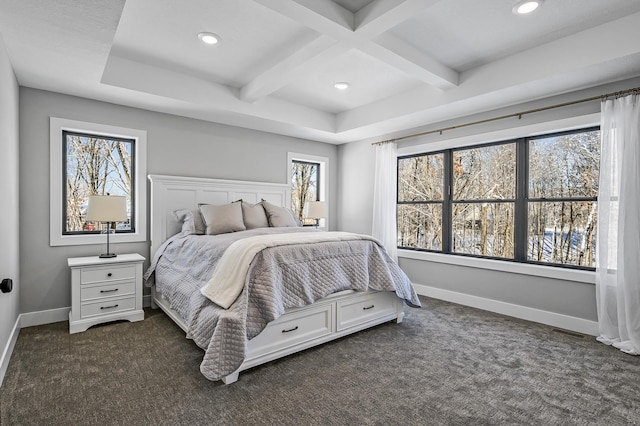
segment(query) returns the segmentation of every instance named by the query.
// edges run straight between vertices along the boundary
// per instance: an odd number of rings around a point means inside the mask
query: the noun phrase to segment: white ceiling
[[[377,137],[428,124],[640,75],[640,0],[546,0],[538,10],[527,16],[516,16],[511,11],[517,0],[82,0],[0,0],[0,31],[20,85],[336,144]],[[213,47],[202,44],[196,36],[204,30],[221,36],[221,42]],[[340,93],[332,85],[339,80],[351,83],[349,90]]]

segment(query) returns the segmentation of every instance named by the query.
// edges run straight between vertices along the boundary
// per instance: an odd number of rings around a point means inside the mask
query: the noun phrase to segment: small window
[[[444,153],[437,153],[398,159],[398,166],[398,247],[403,248],[410,248],[437,251],[442,251],[443,233],[442,223],[444,199]]]
[[[329,186],[329,158],[299,153],[295,153],[289,152],[287,156],[287,179],[291,186],[291,209],[304,226],[317,226],[323,229],[329,229],[329,217],[319,219],[309,218],[307,216],[308,203],[314,201],[323,201],[329,212],[328,200],[329,198],[328,190]]]
[[[116,224],[116,232],[111,239],[112,243],[146,241],[146,132],[142,130],[50,117],[50,246],[101,244],[105,241],[101,233],[106,224],[90,222],[86,220],[86,212],[89,195],[119,195],[126,196],[127,220]]]
[[[318,226],[318,219],[312,219],[306,218],[305,209],[309,201],[319,201],[320,187],[319,189],[320,163],[293,160],[291,168],[292,198],[292,209],[304,226]]]
[[[64,155],[63,160],[63,231],[64,235],[101,232],[106,224],[86,221],[87,202],[91,195],[117,195],[126,197],[127,213],[127,221],[116,224],[116,232],[135,232],[135,206],[132,202],[135,191],[135,180],[131,178],[135,173],[135,140],[105,136],[94,134],[62,131]]]

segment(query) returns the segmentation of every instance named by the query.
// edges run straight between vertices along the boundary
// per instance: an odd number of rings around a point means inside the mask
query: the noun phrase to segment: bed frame
[[[222,379],[225,384],[236,382],[241,371],[361,330],[389,321],[403,322],[403,301],[392,292],[359,292],[347,290],[332,295],[306,307],[287,310],[285,314],[269,324],[260,334],[249,341],[247,355],[242,365],[233,373]],[[284,184],[156,175],[149,175],[151,200],[151,254],[153,255],[165,240],[180,231],[181,225],[174,217],[173,211],[188,208],[196,209],[199,203],[224,204],[241,199],[250,203],[256,203],[263,199],[280,206],[289,206],[291,201],[290,185]],[[161,309],[187,333],[186,323],[175,310],[171,309],[167,300],[153,286],[152,291],[152,307]]]

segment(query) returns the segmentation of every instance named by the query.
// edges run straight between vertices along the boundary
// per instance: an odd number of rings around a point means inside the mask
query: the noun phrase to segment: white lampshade
[[[105,222],[121,222],[127,220],[126,199],[124,196],[96,195],[89,197],[87,213],[86,219],[90,221]]]
[[[319,219],[327,217],[327,206],[326,202],[322,201],[313,201],[308,203],[307,218]]]

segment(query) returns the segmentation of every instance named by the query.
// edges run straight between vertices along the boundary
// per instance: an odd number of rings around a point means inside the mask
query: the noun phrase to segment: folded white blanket
[[[371,236],[345,232],[297,232],[293,233],[255,236],[239,240],[231,244],[220,259],[209,282],[199,290],[203,295],[222,308],[227,309],[233,304],[242,291],[250,265],[256,255],[265,248],[285,245],[354,240],[372,240],[382,247],[381,243]]]

